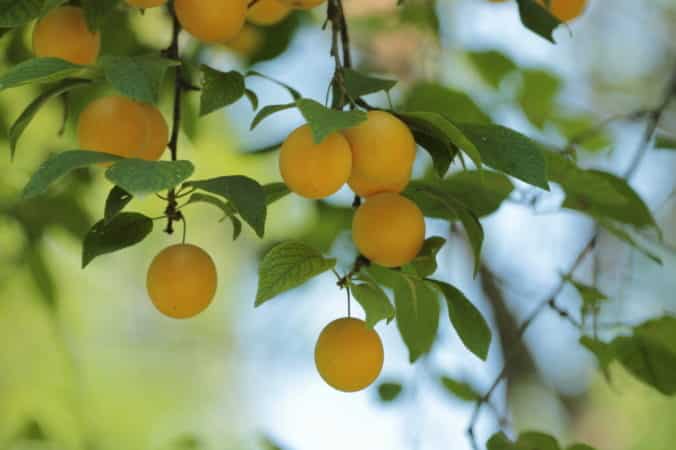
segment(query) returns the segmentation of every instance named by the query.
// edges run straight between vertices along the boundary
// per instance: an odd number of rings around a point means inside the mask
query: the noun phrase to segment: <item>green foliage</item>
[[[93,31],[100,31],[105,22],[120,2],[120,0],[81,0],[81,4],[84,11],[88,26]]]
[[[203,84],[201,93],[200,110],[200,115],[205,115],[220,109],[237,101],[245,95],[246,90],[244,77],[238,71],[223,72],[213,69],[207,66],[202,66]]]
[[[222,197],[231,202],[234,207],[243,220],[251,226],[259,237],[263,237],[265,230],[265,223],[267,214],[266,195],[261,185],[254,180],[244,176],[226,176],[206,180],[186,182],[185,187],[193,187]]]
[[[596,288],[574,280],[572,277],[567,276],[563,278],[569,283],[576,288],[582,300],[582,314],[595,310],[600,307],[600,302],[607,300],[607,296],[601,292]]]
[[[99,256],[111,253],[134,245],[142,241],[152,232],[153,226],[153,222],[150,218],[138,213],[120,213],[107,223],[103,220],[100,221],[89,231],[84,240],[82,259],[82,267],[85,268],[94,259]]]
[[[400,383],[387,382],[381,383],[378,387],[378,393],[380,400],[386,403],[393,402],[399,398],[403,390],[403,387]]]
[[[501,432],[492,436],[487,443],[487,450],[563,450],[555,438],[544,433],[536,432],[525,432],[520,434],[516,442],[509,440],[505,434]],[[585,444],[575,444],[567,448],[567,450],[595,450]]]
[[[446,301],[448,310],[449,318],[459,337],[467,348],[469,350],[482,360],[486,360],[492,337],[491,330],[480,312],[465,296],[462,292],[450,284],[438,281],[433,281],[433,283],[442,293]]]
[[[404,111],[414,112],[419,111],[433,112],[441,115],[451,122],[465,122],[486,124],[491,122],[490,118],[475,102],[470,96],[464,93],[436,83],[428,82],[418,82],[407,91],[402,107]]]
[[[553,115],[556,100],[561,88],[561,82],[559,78],[544,70],[527,70],[522,70],[522,83],[518,93],[517,100],[523,111],[530,121],[539,128],[543,128],[545,124]]]
[[[44,193],[51,184],[70,172],[74,170],[96,164],[108,163],[120,160],[121,158],[117,156],[104,153],[79,150],[73,150],[60,153],[52,156],[43,163],[33,175],[23,190],[23,198],[28,199]]]
[[[496,89],[506,77],[517,70],[516,64],[502,53],[494,50],[475,52],[468,52],[468,56],[478,72],[485,81]],[[472,123],[474,120],[467,119]]]
[[[133,196],[123,189],[115,185],[111,190],[105,202],[104,215],[104,224],[108,224],[115,217],[133,200]]]
[[[558,19],[553,16],[546,8],[539,4],[534,0],[517,0],[521,20],[525,26],[537,34],[554,43],[553,32],[561,23]]]
[[[259,306],[278,295],[301,285],[312,278],[334,268],[337,260],[324,258],[320,252],[300,242],[288,241],[279,244],[272,248],[264,257],[260,264],[258,287],[255,305]]]
[[[355,299],[362,307],[366,314],[366,323],[368,327],[373,327],[382,320],[386,320],[388,324],[395,318],[395,311],[389,299],[381,287],[372,279],[366,275],[362,275],[358,277],[359,282],[351,284],[350,290]]]
[[[469,384],[465,382],[458,381],[452,378],[443,375],[440,379],[441,384],[450,395],[461,400],[471,402],[478,401],[481,397],[476,390]]]
[[[327,108],[314,100],[306,99],[300,99],[296,101],[296,105],[305,119],[306,119],[312,130],[315,143],[320,143],[331,134],[338,131],[355,126],[366,120],[367,116],[365,112],[359,111],[339,111]]]
[[[397,81],[373,77],[362,74],[354,70],[346,68],[342,72],[344,79],[345,87],[348,95],[353,99],[381,91],[388,92],[397,84]]]
[[[106,172],[106,178],[114,184],[135,196],[141,196],[166,190],[173,188],[189,178],[194,171],[194,165],[189,161],[148,161],[140,159],[122,159],[109,168]]]
[[[96,69],[86,66],[81,66],[56,58],[33,58],[18,64],[9,69],[0,76],[0,91],[28,84],[41,84],[61,81],[67,78],[75,78],[92,79],[97,76]]]
[[[114,88],[124,95],[138,101],[153,104],[158,103],[161,86],[167,71],[171,67],[178,66],[180,62],[153,55],[137,56],[117,56],[107,55],[100,58],[100,64],[106,79]]]
[[[38,17],[45,12],[52,6],[60,2],[52,0],[0,0],[0,27],[11,28],[25,24]]]
[[[409,265],[414,272],[421,278],[425,278],[435,273],[437,269],[437,256],[439,252],[446,243],[446,239],[436,236],[425,240],[423,247],[417,256]]]

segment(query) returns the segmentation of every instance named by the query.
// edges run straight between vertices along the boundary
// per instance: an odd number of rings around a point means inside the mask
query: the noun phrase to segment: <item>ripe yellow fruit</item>
[[[107,96],[91,102],[79,116],[78,135],[81,149],[108,153],[124,157],[134,157],[141,158],[146,154],[150,141],[150,126],[147,112],[141,104],[122,96]]]
[[[410,176],[416,153],[416,145],[413,135],[408,127],[400,120],[392,114],[382,111],[369,111],[367,120],[356,126],[343,131],[351,147],[353,156],[353,174],[376,183],[383,183],[387,185],[399,183]]]
[[[199,40],[208,43],[224,43],[236,37],[244,25],[249,0],[176,0],[174,4],[176,15],[182,27]]]
[[[410,200],[396,193],[381,193],[368,198],[357,210],[354,216],[352,229],[355,245],[362,254],[376,264],[390,268],[402,266],[412,261],[417,255],[423,246],[425,235],[425,226],[424,217],[417,205]]]
[[[148,121],[149,129],[149,138],[147,149],[141,156],[142,159],[153,161],[160,159],[164,152],[168,144],[169,138],[169,128],[166,121],[160,111],[154,106],[147,104],[141,104],[145,112]]]
[[[373,181],[356,173],[353,173],[348,180],[348,184],[354,193],[362,197],[369,197],[376,194],[386,192],[398,193],[404,191],[410,180],[410,173],[400,180],[396,180],[389,183]]]
[[[234,38],[227,42],[226,47],[242,56],[247,57],[255,53],[262,45],[264,41],[264,36],[261,30],[247,24],[245,24],[239,34]]]
[[[306,198],[317,199],[326,197],[338,191],[346,182],[350,176],[352,164],[352,154],[347,140],[340,133],[333,133],[327,137],[319,144],[314,143],[312,132],[309,125],[304,125],[293,131],[282,145],[279,159],[279,163],[281,175],[290,190]]]
[[[217,287],[217,274],[215,264],[209,255],[202,249],[196,246],[187,244],[178,244],[166,248],[154,258],[149,268],[147,276],[147,290],[154,305],[161,313],[172,318],[180,319],[193,317],[206,309],[212,301]]]
[[[82,8],[69,6],[57,7],[36,23],[33,32],[33,50],[35,55],[39,57],[51,57],[63,59],[75,64],[88,65],[96,62],[100,48],[100,34],[91,32],[88,28]]]
[[[260,0],[249,9],[246,16],[248,21],[256,25],[263,26],[273,25],[280,22],[288,16],[291,11],[291,7],[279,0]]]
[[[166,0],[126,0],[129,5],[140,8],[150,8],[159,6],[163,5],[168,1]]]
[[[570,21],[582,15],[587,5],[587,0],[550,0],[549,7],[552,14],[560,20],[564,22]],[[543,0],[537,0],[541,5],[545,6],[548,4]]]
[[[284,3],[293,8],[297,9],[301,9],[308,10],[318,6],[327,0],[280,0]]]
[[[343,318],[334,321],[327,325],[320,335],[315,348],[315,362],[319,373],[326,383],[338,390],[346,392],[353,392],[361,390],[372,384],[377,378],[382,370],[384,359],[384,353],[381,340],[377,333],[360,320],[352,318]]]

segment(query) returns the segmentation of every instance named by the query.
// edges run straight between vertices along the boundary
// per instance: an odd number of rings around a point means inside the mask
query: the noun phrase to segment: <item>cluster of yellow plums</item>
[[[425,223],[423,214],[416,204],[400,194],[409,183],[416,154],[416,145],[413,135],[404,122],[389,112],[374,110],[367,113],[367,119],[357,126],[333,133],[317,144],[309,125],[303,125],[291,133],[281,147],[279,162],[281,175],[290,190],[301,196],[312,199],[320,199],[336,193],[346,182],[354,192],[365,200],[355,212],[352,227],[353,240],[360,253],[374,263],[389,268],[399,267],[412,261],[422,248],[425,237]],[[382,368],[384,356],[382,343],[377,333],[360,320],[352,318],[343,318],[330,323],[322,332],[315,348],[315,362],[321,376],[330,385],[339,390],[350,392],[367,388],[378,376]]]
[[[566,22],[573,20],[583,14],[589,0],[537,0],[537,2],[544,6],[547,6],[553,15],[561,21]],[[490,0],[491,2],[500,3],[507,1],[508,0]]]

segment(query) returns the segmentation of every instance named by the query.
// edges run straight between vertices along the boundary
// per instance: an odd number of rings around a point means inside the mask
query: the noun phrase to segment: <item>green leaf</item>
[[[533,431],[520,434],[515,446],[520,450],[560,450],[557,440],[552,436],[539,432],[531,432]]]
[[[559,95],[561,88],[561,82],[559,78],[547,71],[541,70],[527,69],[522,72],[522,82],[517,96],[517,100],[530,122],[539,128],[542,129],[547,121],[552,117],[555,109],[557,96]]]
[[[265,79],[274,83],[282,87],[288,91],[295,102],[303,97],[296,89],[285,83],[268,76],[256,71],[250,71],[246,73],[245,77],[259,77]]]
[[[663,394],[670,396],[676,394],[676,318],[667,316],[659,319],[649,321],[634,328],[633,336],[621,336],[614,339],[612,345],[617,358],[625,368],[640,380],[656,389]]]
[[[318,251],[300,242],[290,241],[278,244],[267,253],[260,264],[259,271],[258,291],[256,296],[255,307],[259,306],[284,292],[300,286],[312,278],[334,268],[337,260],[324,258]]]
[[[498,432],[491,437],[487,442],[486,446],[487,450],[519,450],[515,446],[507,437],[503,432]]]
[[[104,153],[80,150],[72,150],[50,156],[37,170],[24,188],[22,195],[24,199],[35,197],[45,192],[51,184],[70,172],[74,170],[96,164],[107,163],[121,160],[119,156]]]
[[[575,444],[568,447],[567,450],[595,450],[595,449],[585,444]]]
[[[611,381],[609,367],[616,357],[612,345],[600,341],[587,336],[580,337],[580,344],[592,353],[598,361],[599,367],[607,381]]]
[[[450,221],[459,219],[463,225],[468,236],[470,244],[472,247],[475,260],[475,276],[479,268],[484,237],[484,232],[481,224],[475,214],[459,201],[450,194],[440,189],[433,185],[421,182],[412,182],[403,193],[420,206],[426,217],[431,209],[436,214],[438,214]]]
[[[247,222],[253,229],[259,237],[263,237],[265,230],[265,222],[267,214],[266,196],[265,192],[259,183],[252,179],[244,176],[226,176],[206,180],[194,181],[184,184],[222,197],[231,202],[243,220]]]
[[[655,139],[655,148],[665,150],[676,150],[676,137],[665,133],[658,133]]]
[[[458,398],[458,399],[470,402],[478,401],[481,397],[471,385],[467,383],[463,382],[457,381],[449,377],[443,376],[440,379],[441,384],[446,390],[449,393],[453,396]]]
[[[556,18],[544,7],[539,4],[534,0],[517,0],[520,15],[522,23],[529,29],[549,41],[555,44],[553,37],[553,32],[562,22]]]
[[[467,55],[482,78],[492,86],[497,88],[506,77],[518,69],[517,65],[503,53],[493,50],[486,51],[470,52]],[[472,122],[476,121],[468,119],[463,119]]]
[[[106,172],[106,178],[129,193],[135,196],[141,196],[167,190],[177,186],[191,176],[194,171],[194,165],[189,161],[148,161],[140,159],[122,159],[109,168]]]
[[[29,22],[37,17],[42,13],[44,0],[0,0],[0,27],[7,28],[14,28]]]
[[[302,115],[306,119],[312,130],[315,143],[320,143],[327,137],[333,133],[355,126],[367,119],[367,114],[362,111],[339,111],[327,108],[314,100],[306,99],[298,99],[296,104]]]
[[[474,100],[465,93],[436,83],[428,82],[419,82],[412,86],[408,91],[401,107],[405,111],[415,112],[416,111],[433,112],[441,115],[451,122],[491,123],[490,117],[478,106]]]
[[[467,349],[469,350],[482,360],[486,361],[492,338],[491,330],[480,311],[469,301],[462,292],[453,286],[447,283],[439,281],[433,281],[433,284],[440,289],[446,300],[450,320],[458,335]]]
[[[279,183],[272,183],[264,185],[263,188],[266,198],[266,204],[270,205],[290,194],[290,190],[285,183],[277,182]]]
[[[0,75],[0,91],[28,84],[41,84],[55,82],[68,78],[83,78],[92,79],[96,75],[90,67],[73,64],[67,61],[56,58],[33,58],[16,65],[7,71]]]
[[[583,312],[593,310],[600,306],[600,303],[608,299],[606,295],[601,292],[596,288],[579,282],[568,276],[564,276],[564,280],[576,288],[582,300],[582,308]]]
[[[118,5],[119,0],[81,0],[81,5],[84,10],[85,16],[89,29],[93,31],[97,31],[101,29],[105,23],[106,20]]]
[[[445,238],[434,236],[425,240],[423,247],[417,256],[410,264],[411,268],[422,278],[425,278],[433,274],[437,269],[437,263],[436,259],[439,252],[446,242]]]
[[[545,190],[549,190],[546,161],[542,150],[536,142],[513,130],[497,125],[458,124],[458,127],[470,141],[472,141],[478,150],[484,163],[500,171]]]
[[[242,228],[242,223],[240,219],[235,216],[237,212],[234,206],[230,202],[226,202],[217,197],[211,195],[199,193],[193,193],[186,204],[203,203],[209,204],[218,208],[224,213],[224,217],[220,219],[221,222],[226,219],[230,220],[233,226],[233,241],[238,239],[241,234]]]
[[[373,77],[362,74],[352,69],[346,68],[343,71],[344,84],[348,94],[353,100],[363,96],[381,91],[388,92],[397,84],[397,80],[392,80]]]
[[[475,214],[479,217],[485,217],[497,211],[502,204],[514,190],[514,186],[507,176],[498,172],[486,171],[477,171],[467,170],[456,173],[440,182],[437,186],[446,193],[458,199],[470,209]]]
[[[453,159],[459,151],[455,145],[447,141],[431,135],[419,130],[412,130],[412,133],[417,144],[427,151],[430,155],[433,161],[433,166],[437,174],[441,177],[445,176],[449,169]]]
[[[368,327],[373,327],[382,320],[387,320],[388,324],[395,316],[395,310],[384,291],[372,280],[364,275],[359,278],[363,283],[356,284],[352,284],[350,288],[353,296],[362,307],[366,314],[366,323]]]
[[[200,115],[203,116],[234,103],[245,95],[246,90],[245,85],[244,76],[237,71],[221,72],[204,65],[201,68],[203,76],[203,84],[200,101]]]
[[[102,220],[95,225],[88,233],[84,241],[82,261],[82,267],[85,268],[94,258],[120,250],[134,245],[144,240],[147,235],[153,230],[153,222],[150,218],[138,213],[121,213],[116,216],[107,224]]]
[[[38,242],[32,242],[26,249],[25,257],[33,280],[41,295],[46,305],[50,308],[55,308],[56,304],[56,289],[54,279],[45,260],[44,254],[37,246]]]
[[[258,109],[259,101],[257,94],[252,90],[250,89],[245,89],[244,93],[248,99],[251,104],[253,110],[255,111]]]
[[[470,158],[479,169],[482,165],[482,158],[478,149],[472,141],[468,139],[462,131],[452,123],[440,114],[432,112],[411,112],[397,115],[415,132],[421,132],[438,140],[445,142],[463,150]],[[452,148],[449,144],[449,151]]]
[[[270,116],[278,112],[279,112],[296,107],[296,103],[289,103],[291,104],[269,105],[264,107],[258,112],[254,118],[250,127],[251,130],[255,129],[261,122]],[[280,146],[275,146],[274,149],[278,148]]]
[[[18,141],[22,134],[35,116],[42,107],[46,103],[51,99],[69,91],[77,87],[85,84],[89,84],[89,80],[81,80],[75,79],[73,80],[65,80],[51,87],[35,99],[22,113],[9,130],[10,152],[12,158],[14,157]]]
[[[115,185],[110,192],[105,202],[104,219],[104,224],[107,224],[124,209],[133,198],[133,196],[123,189]]]
[[[403,386],[399,383],[385,382],[387,383],[381,383],[378,387],[378,394],[381,401],[388,403],[394,401],[399,397],[403,390]]]
[[[415,362],[418,358],[430,351],[435,340],[438,329],[440,308],[436,292],[424,281],[404,273],[390,271],[397,274],[394,287],[397,326],[401,336],[409,351],[409,359],[411,363]]]
[[[100,58],[105,77],[112,86],[122,94],[137,101],[153,104],[158,102],[161,85],[168,69],[181,63],[154,55],[136,56],[119,56],[107,55]]]
[[[588,152],[600,152],[609,149],[613,143],[613,139],[605,129],[598,129],[598,118],[590,114],[584,114],[568,115],[559,113],[551,118],[559,131],[568,142],[572,142],[577,146]],[[590,130],[594,130],[593,134]]]

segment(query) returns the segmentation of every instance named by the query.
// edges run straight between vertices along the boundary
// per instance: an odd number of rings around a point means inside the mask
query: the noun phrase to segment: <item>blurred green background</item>
[[[486,365],[464,350],[450,330],[443,331],[432,355],[411,368],[394,327],[378,326],[388,350],[383,380],[403,384],[404,392],[393,402],[381,402],[375,388],[350,396],[330,391],[314,372],[311,347],[324,324],[343,313],[344,298],[328,275],[254,312],[256,265],[260,254],[277,240],[301,238],[340,258],[347,266],[354,252],[349,237],[351,195],[345,190],[321,204],[290,196],[271,207],[267,236],[261,243],[248,229],[236,243],[215,208],[196,205],[188,209],[189,241],[205,248],[219,265],[218,298],[206,313],[190,321],[175,322],[156,313],[145,293],[145,272],[152,257],[180,237],[164,235],[159,223],[151,238],[135,247],[97,260],[84,271],[80,269],[81,238],[103,214],[103,203],[110,188],[100,169],[79,171],[40,199],[22,203],[19,192],[32,172],[52,152],[78,148],[74,133],[78,113],[90,100],[107,92],[105,85],[76,90],[67,97],[68,113],[62,137],[63,102],[54,99],[42,110],[21,139],[15,160],[9,160],[7,132],[12,122],[40,91],[30,86],[0,93],[0,356],[0,448],[135,450],[162,449],[298,449],[368,448],[373,450],[469,448],[463,432],[472,406],[448,395],[437,383],[438,375],[450,374],[484,390],[501,365],[503,349],[519,345],[513,339],[516,323],[543,297],[591,231],[590,221],[572,213],[557,213],[557,192],[538,197],[535,212],[518,201],[508,202],[484,221],[487,237],[484,262],[494,275],[471,279],[471,256],[462,234],[430,220],[430,231],[450,238],[439,272],[459,285],[493,322],[496,338]],[[411,0],[397,10],[394,0],[345,0],[358,67],[402,80],[392,96],[397,105],[447,103],[455,105],[460,121],[497,121],[558,146],[607,117],[655,106],[676,63],[676,1],[592,0],[583,17],[558,31],[556,47],[522,28],[513,1],[498,5],[482,0]],[[610,387],[597,373],[593,358],[578,346],[574,331],[551,312],[526,334],[527,354],[508,377],[508,388],[498,391],[497,409],[507,412],[514,429],[541,429],[565,441],[583,441],[606,450],[672,450],[676,434],[676,403],[634,380],[615,365]],[[653,150],[631,182],[655,212],[665,235],[665,246],[644,240],[666,262],[662,268],[610,237],[603,236],[598,257],[581,271],[613,298],[602,310],[601,321],[629,324],[676,310],[673,295],[676,279],[676,218],[673,199],[676,163],[673,151]],[[269,29],[251,28],[253,48],[202,47],[183,35],[182,52],[192,63],[240,70],[250,66],[295,86],[305,95],[322,101],[333,69],[329,56],[330,34],[321,30],[325,9],[321,7],[309,13],[295,13],[283,23]],[[249,133],[252,111],[245,99],[226,111],[197,120],[198,94],[187,94],[179,157],[194,160],[197,178],[243,173],[261,182],[279,181],[275,153],[250,152],[280,142],[301,120],[296,112],[283,113]],[[139,13],[120,6],[104,27],[104,53],[141,54],[165,48],[169,39],[169,22],[162,8]],[[642,123],[618,121],[580,147],[580,165],[621,173],[630,161],[643,132]],[[30,26],[0,36],[0,71],[30,57]],[[284,102],[287,93],[262,79],[253,83],[263,105]],[[136,199],[130,208],[157,217],[163,210],[161,199]],[[496,428],[495,422],[485,417],[479,424],[483,442]],[[580,301],[572,289],[564,291],[562,303],[576,309]],[[676,131],[676,116],[670,108],[662,122],[666,131]],[[415,173],[423,177],[431,163],[421,152]],[[170,117],[170,84],[160,107]],[[533,194],[520,184],[514,194],[530,199]],[[375,95],[371,102],[386,106],[386,99]]]

